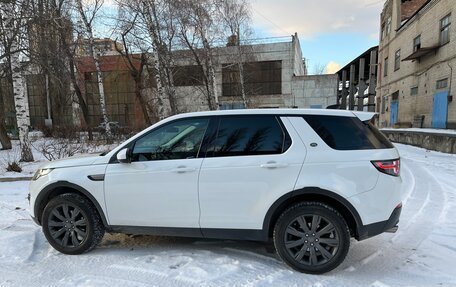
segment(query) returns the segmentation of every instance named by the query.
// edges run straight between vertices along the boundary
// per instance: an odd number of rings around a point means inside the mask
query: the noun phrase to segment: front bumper
[[[402,208],[402,204],[399,204],[393,211],[388,220],[361,226],[358,230],[358,235],[356,239],[359,240],[363,240],[377,235],[390,230],[395,230],[399,220]]]

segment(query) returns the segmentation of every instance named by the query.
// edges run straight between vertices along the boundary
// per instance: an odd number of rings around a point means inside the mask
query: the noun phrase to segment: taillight
[[[399,176],[400,170],[400,159],[395,159],[393,160],[387,160],[371,161],[374,166],[375,166],[377,170],[386,174],[394,176]]]

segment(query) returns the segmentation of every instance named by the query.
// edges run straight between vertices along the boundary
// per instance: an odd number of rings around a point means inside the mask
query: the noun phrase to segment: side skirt
[[[268,237],[266,232],[262,230],[240,229],[232,229],[192,228],[166,227],[152,227],[130,226],[119,226],[109,226],[108,229],[109,232],[123,233],[127,234],[146,235],[168,236],[183,237],[205,238],[220,239],[243,240],[258,241],[268,241]]]

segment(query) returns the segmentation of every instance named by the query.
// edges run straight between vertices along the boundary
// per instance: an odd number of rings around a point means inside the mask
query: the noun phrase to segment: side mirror
[[[117,153],[117,160],[121,163],[131,163],[131,158],[129,153],[129,149],[127,148],[125,148],[121,150]]]

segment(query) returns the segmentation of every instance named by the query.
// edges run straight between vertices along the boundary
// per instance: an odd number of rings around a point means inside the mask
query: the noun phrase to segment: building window
[[[451,26],[450,18],[451,14],[450,14],[441,19],[440,22],[440,45],[443,45],[449,42],[450,40],[450,24]]]
[[[388,57],[386,57],[384,61],[384,66],[383,75],[385,78],[388,74]]]
[[[401,58],[400,54],[401,50],[399,50],[395,52],[395,60],[394,67],[395,71],[399,70],[400,68],[400,64]]]
[[[386,35],[388,35],[391,31],[391,17],[392,16],[388,17],[386,25]]]
[[[397,101],[399,97],[399,91],[394,92],[391,96],[392,96],[392,101]]]
[[[436,83],[436,89],[444,89],[448,87],[448,78],[444,78],[446,79],[438,80]]]
[[[386,31],[385,28],[385,24],[384,22],[381,26],[381,35],[380,33],[381,37],[380,40],[383,40],[384,39],[386,35],[385,36]]]
[[[29,112],[31,125],[35,127],[41,127],[44,125],[44,121],[47,116],[46,101],[45,79],[43,75],[26,75],[26,84],[27,92],[29,107]]]
[[[386,111],[387,104],[388,100],[388,96],[384,96],[382,97],[381,108],[381,112],[383,115]]]
[[[243,69],[244,89],[246,95],[265,95],[282,94],[282,61],[263,61],[261,62],[251,62],[243,64]],[[239,68],[237,64],[225,64],[222,68],[222,96],[241,96],[242,94]]]
[[[413,96],[419,95],[418,94],[418,88],[416,85],[415,87],[411,87],[410,91],[410,95]]]
[[[413,52],[415,52],[421,48],[421,35],[417,36],[413,41]]]
[[[189,66],[177,66],[173,67],[172,72],[173,70],[173,75],[174,85],[177,86],[199,86],[204,84],[204,79],[203,70],[200,66],[196,65],[193,65]]]

